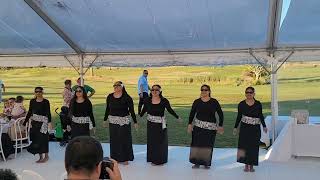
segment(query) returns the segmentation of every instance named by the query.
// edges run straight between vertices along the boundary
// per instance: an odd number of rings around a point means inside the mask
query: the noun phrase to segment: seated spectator
[[[4,105],[3,114],[6,116],[10,116],[11,114],[11,109],[9,104],[9,100],[7,99],[4,100]]]
[[[24,98],[21,96],[17,96],[15,103],[11,112],[12,117],[13,119],[17,119],[21,117],[24,117],[26,114],[26,110],[23,104]]]
[[[7,117],[11,118],[12,115],[11,114],[13,108],[15,103],[15,98],[11,97],[13,98],[9,98],[8,100],[4,100],[4,107],[3,114]]]
[[[14,97],[10,97],[12,98],[9,98],[8,102],[9,100],[9,106],[11,109],[12,110],[14,106],[16,99]]]
[[[66,148],[65,155],[65,168],[68,175],[68,179],[83,179],[98,180],[101,172],[101,165],[103,158],[103,150],[100,142],[89,136],[78,136],[70,141]],[[109,174],[111,180],[121,180],[121,176],[118,165],[116,161],[112,160],[114,165],[112,170],[107,167],[106,169]]]
[[[17,176],[12,170],[8,169],[0,169],[0,179],[3,180],[18,180],[18,177]]]

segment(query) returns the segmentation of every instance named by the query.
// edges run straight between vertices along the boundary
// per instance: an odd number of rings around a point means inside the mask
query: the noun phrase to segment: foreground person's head
[[[66,148],[65,155],[65,168],[68,175],[68,179],[99,179],[100,174],[101,170],[101,163],[103,159],[103,150],[101,145],[98,141],[91,137],[87,136],[81,136],[73,139],[69,142]]]

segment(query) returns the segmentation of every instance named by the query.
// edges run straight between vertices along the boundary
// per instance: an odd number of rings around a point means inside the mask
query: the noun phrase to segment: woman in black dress
[[[30,103],[28,112],[25,120],[23,124],[24,126],[30,119],[31,121],[30,137],[32,142],[30,146],[27,148],[28,152],[32,153],[33,154],[39,154],[39,160],[35,162],[38,163],[44,163],[48,161],[49,159],[48,153],[49,151],[49,137],[48,130],[51,129],[51,119],[50,104],[48,100],[43,98],[43,88],[41,87],[36,87],[35,90],[35,98],[30,100]]]
[[[133,161],[134,157],[133,153],[132,142],[131,128],[130,115],[134,123],[136,130],[138,127],[132,98],[128,95],[122,82],[118,80],[113,86],[115,91],[107,96],[106,105],[106,109],[104,119],[104,127],[107,127],[107,120],[109,121],[110,141],[110,153],[111,158],[125,165],[128,165],[128,161]]]
[[[94,128],[93,129],[94,134],[95,132],[95,120],[93,114],[93,110],[91,102],[88,98],[86,93],[83,87],[81,86],[80,86],[76,88],[75,94],[70,104],[70,108],[71,128],[71,137],[73,138],[79,136],[90,136],[90,127]]]
[[[147,111],[147,162],[151,162],[153,166],[154,165],[162,165],[168,162],[168,140],[165,114],[164,116],[165,109],[177,119],[181,120],[171,107],[168,100],[162,96],[161,85],[153,85],[151,89],[151,96],[145,99],[143,108],[140,115],[142,117]]]
[[[213,148],[214,147],[215,139],[217,131],[221,134],[224,132],[223,123],[224,116],[220,105],[218,101],[211,97],[211,90],[209,85],[201,85],[201,97],[195,100],[192,106],[189,118],[188,132],[192,134],[192,138],[189,161],[194,164],[192,168],[198,168],[202,165],[204,165],[206,169],[209,169],[211,165]],[[216,116],[216,112],[219,117],[219,121],[217,121]]]
[[[264,132],[267,132],[266,123],[265,125],[264,117],[262,113],[262,104],[254,98],[255,94],[255,89],[252,87],[246,87],[245,93],[246,99],[240,102],[238,106],[238,113],[236,121],[233,132],[235,136],[238,132],[238,127],[240,123],[240,128],[238,144],[237,161],[238,162],[245,164],[244,172],[253,172],[255,171],[253,167],[258,165],[259,147],[261,134],[260,125],[262,124]]]

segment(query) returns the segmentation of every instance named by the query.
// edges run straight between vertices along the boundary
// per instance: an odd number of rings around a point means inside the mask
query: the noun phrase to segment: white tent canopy
[[[52,65],[63,64],[67,59],[72,66],[80,66],[79,74],[83,77],[85,71],[84,66],[90,67],[93,63],[104,66],[157,66],[180,65],[212,65],[260,63],[262,65],[271,67],[272,81],[272,103],[273,123],[277,118],[278,113],[277,94],[277,71],[284,61],[291,60],[318,60],[320,56],[320,22],[319,0],[177,0],[58,0],[2,0],[0,8],[0,61],[2,65],[13,66],[33,66],[35,62],[49,61]]]
[[[104,54],[106,59],[110,59],[109,55],[121,55],[126,57],[135,54],[150,55],[150,59],[156,54],[168,55],[174,60],[171,56],[182,53],[192,55],[196,54],[237,53],[245,54],[250,58],[249,51],[256,52],[264,52],[268,55],[272,52],[318,50],[320,41],[320,24],[316,23],[320,16],[320,2],[316,0],[267,0],[263,1],[249,0],[229,0],[225,1],[215,0],[139,0],[135,1],[127,0],[79,0],[75,1],[69,0],[2,0],[0,8],[0,56],[17,56],[21,57],[30,56],[86,54]]]

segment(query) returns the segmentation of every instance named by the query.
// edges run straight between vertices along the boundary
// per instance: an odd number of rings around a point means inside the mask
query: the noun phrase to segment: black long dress
[[[89,128],[90,124],[89,122],[85,123],[80,123],[74,122],[73,117],[80,118],[90,118],[90,120],[92,124],[93,127],[95,127],[95,120],[93,115],[93,111],[91,101],[88,99],[87,98],[84,102],[80,103],[73,101],[72,100],[70,109],[71,127],[71,136],[72,138],[80,136],[90,136],[90,130]]]
[[[213,149],[217,130],[215,129],[207,129],[195,126],[193,126],[192,137],[190,152],[190,156],[189,161],[194,164],[199,165],[211,166],[212,156]],[[219,103],[216,99],[212,98],[206,102],[202,101],[200,97],[194,101],[190,114],[189,119],[189,124],[192,124],[195,118],[198,120],[203,122],[218,123],[218,126],[222,127],[224,118],[223,113],[221,107]],[[216,118],[216,112],[219,117],[219,122]]]
[[[147,124],[147,162],[152,162],[153,164],[160,165],[168,162],[168,141],[167,128],[163,128],[163,125],[160,123],[156,123],[148,121]],[[145,99],[143,108],[140,115],[141,117],[147,112],[148,115],[160,117],[164,117],[165,108],[166,110],[176,118],[178,119],[179,117],[174,111],[171,107],[169,102],[166,98],[162,98],[160,103],[158,104],[152,104],[152,102],[151,97],[149,97]]]
[[[254,125],[242,122],[242,117],[245,116],[253,118],[259,118],[263,127],[267,127],[266,126],[262,112],[262,105],[259,101],[255,100],[254,104],[251,106],[248,105],[245,100],[239,103],[238,108],[238,113],[236,121],[234,128],[238,128],[238,127],[240,123],[240,128],[238,144],[237,162],[243,163],[249,165],[253,165],[258,166],[259,146],[260,142],[261,134],[260,124],[258,124]]]
[[[132,144],[131,123],[127,124],[118,124],[109,122],[110,140],[110,151],[111,157],[119,162],[133,161],[134,158]],[[114,118],[121,117],[126,117],[130,114],[134,123],[137,123],[136,116],[134,111],[134,107],[132,98],[128,94],[123,95],[119,98],[115,98],[113,93],[108,95],[106,102],[106,109],[105,114],[104,121],[107,121],[109,116],[116,117]]]
[[[43,122],[36,121],[31,118],[32,116],[37,115],[43,116],[47,117],[49,123],[51,122],[51,118],[50,105],[49,101],[47,99],[43,99],[43,101],[39,102],[36,101],[36,99],[31,99],[30,102],[29,109],[25,120],[23,124],[26,125],[30,118],[31,120],[31,126],[32,126],[30,130],[30,138],[32,142],[30,146],[27,149],[27,151],[33,154],[37,154],[48,153],[49,151],[49,136],[48,132],[44,133],[41,132],[41,128],[43,124]]]

